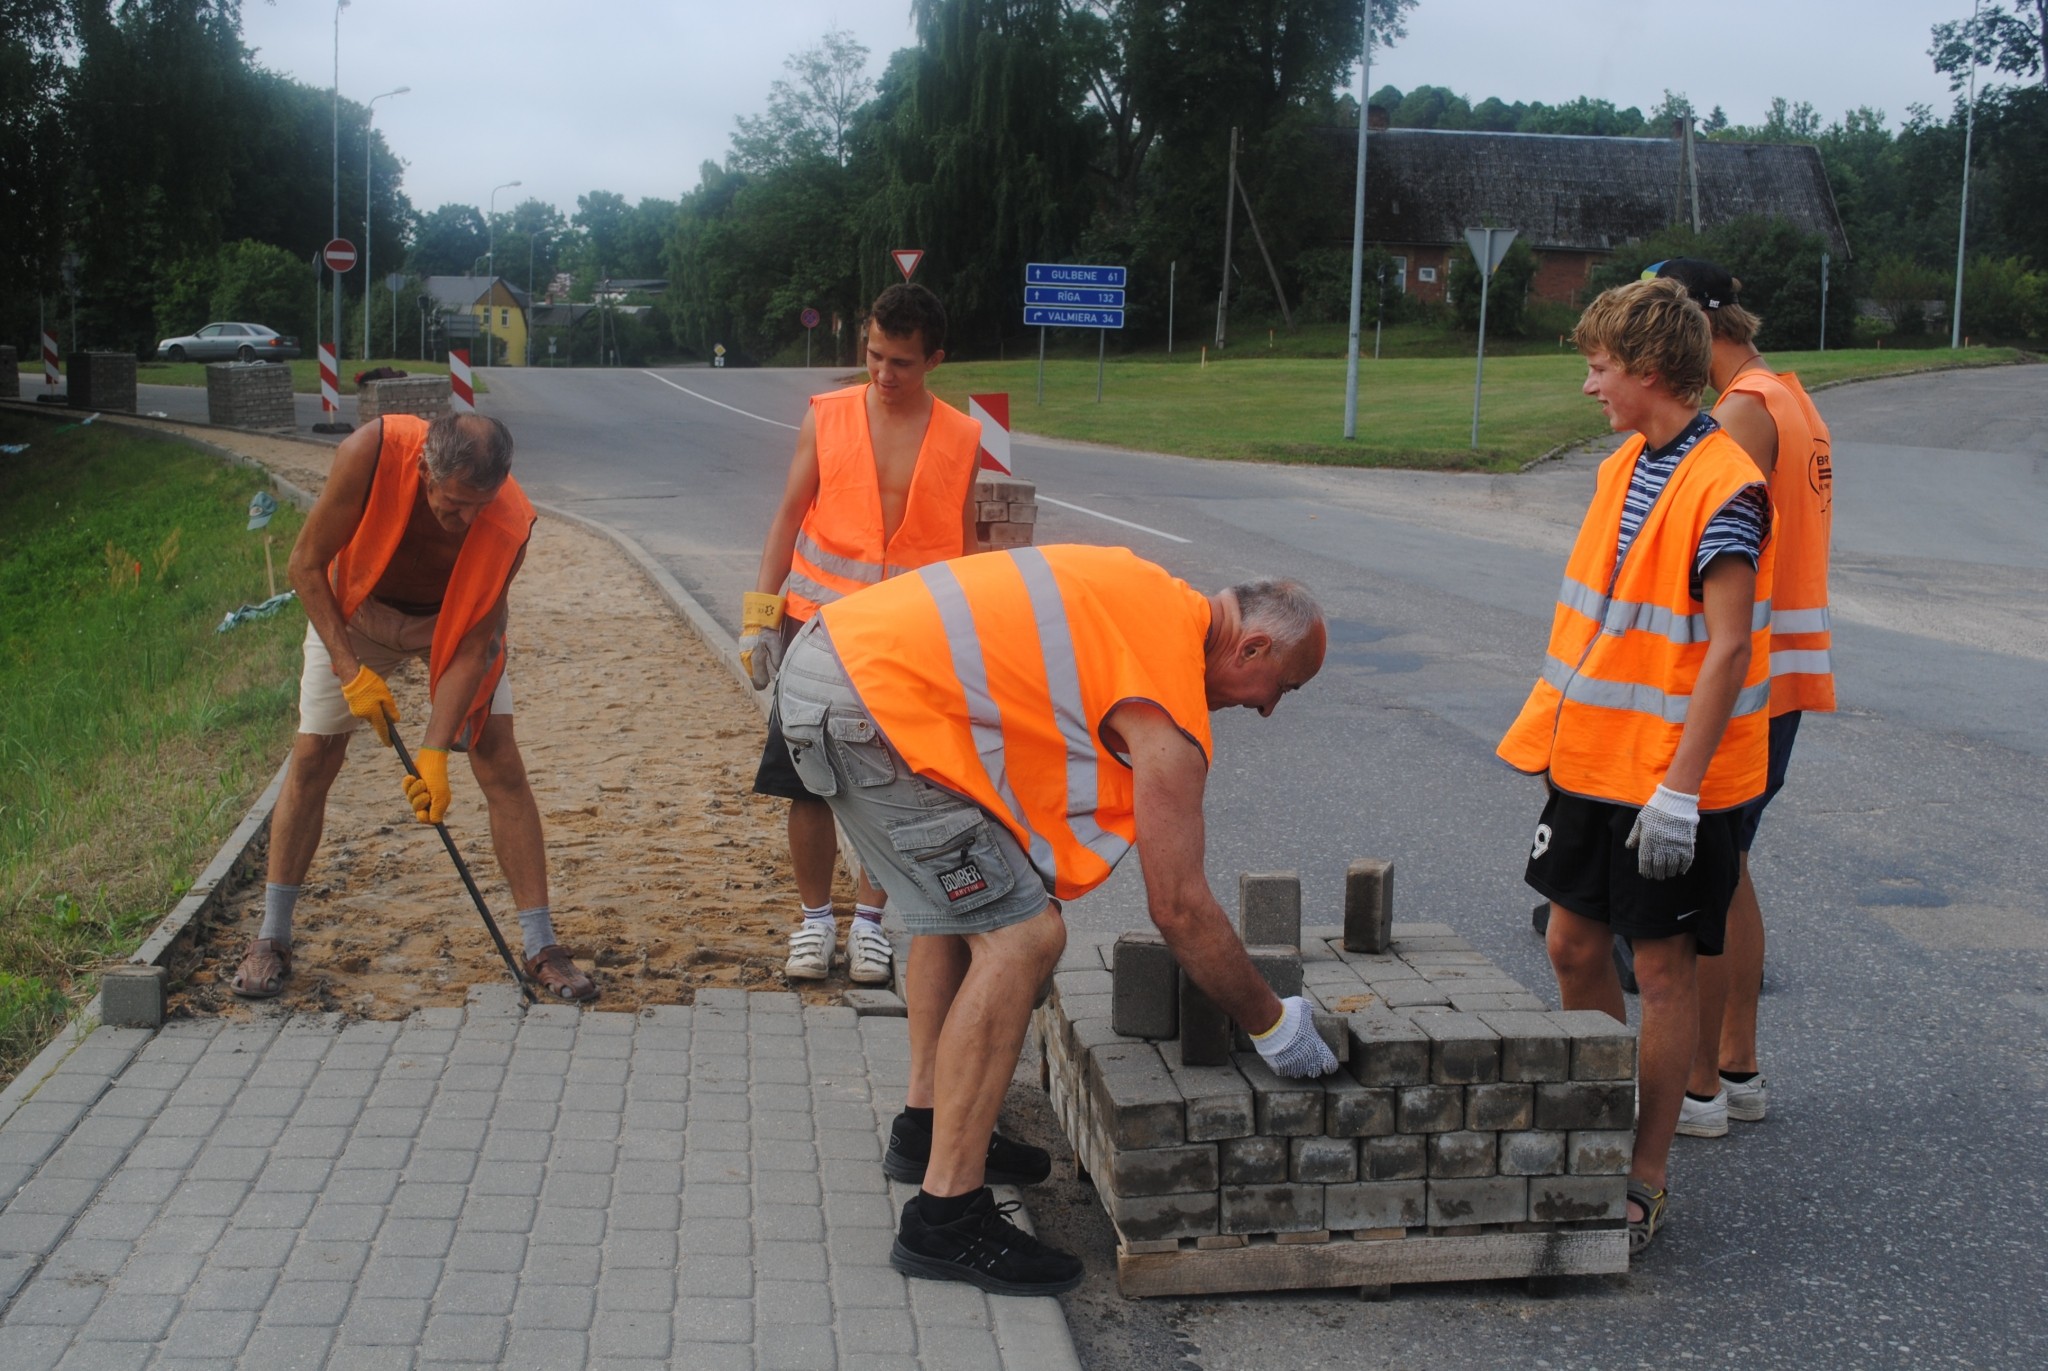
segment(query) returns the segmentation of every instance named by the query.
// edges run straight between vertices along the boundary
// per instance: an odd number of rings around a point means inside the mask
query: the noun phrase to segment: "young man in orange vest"
[[[1266,714],[1319,671],[1327,641],[1321,613],[1299,585],[1261,581],[1207,596],[1121,548],[1057,546],[1001,552],[931,566],[829,605],[790,646],[777,691],[785,739],[802,782],[828,804],[914,938],[907,978],[911,1064],[906,1110],[893,1124],[884,1170],[922,1188],[903,1210],[890,1261],[900,1271],[1010,1294],[1053,1294],[1079,1283],[1082,1263],[1016,1229],[992,1200],[986,1182],[1044,1180],[1046,1155],[993,1133],[1036,998],[1066,943],[1060,903],[1096,888],[1134,845],[1141,855],[1150,914],[1187,975],[1253,1036],[1261,1056],[1282,1076],[1322,1076],[1337,1066],[1301,997],[1276,998],[1250,960],[1204,876],[1203,793],[1212,752],[1209,712],[1238,705]]]
[[[785,645],[826,604],[909,569],[975,552],[974,480],[979,461],[979,425],[926,390],[926,378],[943,361],[947,319],[939,299],[924,287],[905,284],[883,290],[870,314],[865,350],[870,382],[813,398],[803,421],[780,506],[767,534],[754,590],[745,595],[740,653],[756,689],[768,688]],[[790,980],[827,978],[838,938],[830,894],[837,843],[830,809],[806,790],[791,766],[778,714],[772,712],[754,793],[789,799],[788,834],[801,911],[784,970]],[[862,873],[856,873],[856,909],[844,946],[851,981],[880,985],[892,980],[892,947],[880,924],[885,895]]]
[[[275,997],[292,970],[292,920],[300,889],[321,837],[326,800],[354,731],[367,722],[385,745],[400,714],[384,678],[409,659],[427,661],[431,708],[415,757],[419,778],[404,778],[404,792],[419,822],[440,823],[449,809],[448,753],[465,750],[487,806],[494,849],[518,910],[527,971],[547,993],[566,1000],[591,1001],[598,989],[558,942],[552,926],[540,815],[514,734],[511,691],[505,675],[506,595],[523,559],[536,514],[510,473],[512,438],[497,420],[471,414],[434,420],[392,415],[359,429],[338,447],[328,480],[293,547],[288,574],[309,619],[301,684],[299,733],[271,824],[264,920],[230,985],[236,995],[255,999]]]
[[[1565,1009],[1600,1009],[1626,1022],[1623,994],[1612,958],[1614,936],[1632,940],[1641,1000],[1638,1124],[1627,1189],[1630,1248],[1638,1252],[1650,1242],[1665,1212],[1668,1158],[1699,1029],[1697,957],[1719,955],[1737,875],[1737,814],[1766,788],[1771,516],[1764,485],[1745,451],[1697,406],[1711,367],[1708,319],[1677,282],[1646,279],[1604,292],[1584,313],[1573,335],[1588,364],[1583,392],[1598,399],[1613,431],[1635,435],[1601,465],[1595,494],[1564,572],[1544,670],[1498,751],[1515,768],[1547,778],[1550,794],[1534,836],[1525,879],[1553,903],[1546,938]]]
[[[1781,789],[1803,713],[1835,710],[1828,585],[1832,505],[1831,437],[1826,424],[1794,373],[1773,373],[1754,343],[1762,321],[1736,302],[1741,283],[1713,262],[1680,258],[1656,264],[1646,274],[1678,280],[1707,314],[1713,333],[1711,384],[1719,394],[1712,416],[1746,450],[1767,480],[1776,515],[1774,581],[1771,598],[1769,763],[1765,793],[1742,811],[1738,823],[1740,873],[1728,920],[1726,955],[1701,966],[1701,1034],[1677,1131],[1690,1136],[1724,1137],[1730,1120],[1759,1121],[1765,1117],[1769,1090],[1757,1062],[1756,1025],[1765,953],[1762,913],[1750,872],[1749,855],[1764,809]]]

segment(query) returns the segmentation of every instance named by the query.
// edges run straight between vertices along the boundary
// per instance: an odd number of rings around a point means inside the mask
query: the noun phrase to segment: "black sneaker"
[[[992,1133],[985,1163],[985,1184],[1029,1186],[1044,1181],[1051,1173],[1051,1157],[1045,1150]],[[892,1123],[889,1144],[883,1163],[885,1174],[892,1179],[911,1184],[921,1184],[926,1174],[932,1139],[930,1131],[906,1113],[900,1113]]]
[[[1085,1268],[1078,1258],[1044,1244],[1012,1223],[1007,1216],[1019,1207],[1015,1202],[997,1204],[986,1187],[977,1193],[965,1217],[938,1226],[924,1222],[916,1197],[905,1205],[890,1257],[892,1267],[910,1276],[972,1283],[987,1292],[1012,1295],[1051,1295],[1070,1290],[1080,1283]]]

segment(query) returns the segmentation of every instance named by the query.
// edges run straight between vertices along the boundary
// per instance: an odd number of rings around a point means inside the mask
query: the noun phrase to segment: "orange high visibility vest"
[[[1776,550],[1771,626],[1771,716],[1802,710],[1831,711],[1836,708],[1828,585],[1832,515],[1831,439],[1829,430],[1794,373],[1746,371],[1733,378],[1715,405],[1735,393],[1752,394],[1764,403],[1777,429],[1777,461],[1770,480]]]
[[[1208,759],[1212,754],[1204,649],[1212,615],[1209,599],[1162,569],[1121,548],[1059,545],[983,554],[929,566],[823,608],[824,622],[848,677],[885,736],[917,774],[974,802],[1010,832],[1054,896],[1075,899],[1103,882],[1135,841],[1133,776],[1129,764],[1102,741],[1103,721],[1124,700],[1147,700],[1164,710]]]
[[[978,466],[980,425],[934,396],[928,426],[917,459],[901,523],[886,543],[878,478],[865,407],[866,384],[812,398],[820,489],[797,534],[786,587],[788,613],[806,621],[823,605],[905,571],[973,551],[963,546],[963,508]]]
[[[479,513],[466,534],[443,597],[429,651],[430,696],[461,640],[496,607],[536,520],[535,510],[509,474],[491,503]],[[363,514],[354,535],[332,562],[329,574],[345,620],[370,596],[398,548],[418,497],[420,458],[429,424],[416,416],[384,416],[379,459]],[[466,747],[480,738],[488,717],[491,698],[505,667],[504,643],[501,635],[489,645],[490,665],[467,712],[458,742]]]
[[[1761,483],[1759,470],[1738,443],[1718,429],[1701,440],[1680,462],[1618,567],[1614,560],[1631,472],[1646,440],[1639,435],[1601,464],[1596,490],[1562,580],[1545,666],[1528,699],[1496,751],[1517,770],[1547,776],[1557,789],[1587,798],[1636,808],[1648,802],[1668,771],[1683,731],[1690,698],[1709,644],[1703,606],[1690,593],[1691,566],[1706,525],[1743,488]],[[1765,787],[1768,742],[1769,648],[1773,541],[1767,539],[1762,550],[1751,630],[1752,659],[1725,733],[1707,769],[1699,800],[1702,811],[1732,810],[1759,796]]]

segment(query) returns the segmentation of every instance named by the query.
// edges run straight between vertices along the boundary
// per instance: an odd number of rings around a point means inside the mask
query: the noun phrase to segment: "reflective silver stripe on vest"
[[[883,568],[878,564],[827,552],[800,527],[795,540],[795,550],[814,566],[829,573],[864,585],[877,583],[884,578]]]
[[[1793,634],[1831,632],[1831,611],[1827,606],[1816,609],[1800,610],[1779,609],[1774,611],[1771,620],[1771,627],[1774,633]]]
[[[1113,868],[1129,850],[1129,841],[1099,826],[1096,810],[1099,782],[1099,757],[1085,707],[1071,632],[1058,582],[1042,550],[1024,547],[1013,554],[1034,611],[1055,720],[1066,745],[1067,765],[1065,810],[1074,838]]]
[[[1823,650],[1795,650],[1773,651],[1770,655],[1770,674],[1774,677],[1801,674],[1832,675],[1831,653]]]
[[[1559,599],[1566,607],[1601,623],[1603,632],[1617,637],[1632,630],[1650,632],[1680,646],[1707,642],[1709,638],[1705,614],[1680,615],[1663,606],[1620,600],[1608,601],[1597,591],[1567,576],[1560,587]],[[1751,631],[1755,632],[1774,622],[1770,601],[1762,600],[1753,605]]]
[[[1564,695],[1566,701],[1592,706],[1641,713],[1660,718],[1668,724],[1682,726],[1688,714],[1690,695],[1671,695],[1654,687],[1635,683],[1608,681],[1575,672],[1571,666],[1554,656],[1547,656],[1541,677]],[[1769,702],[1770,684],[1768,679],[1739,690],[1730,717],[1739,717],[1762,710]]]
[[[984,659],[964,589],[943,562],[923,569],[923,578],[936,603],[945,631],[955,677],[961,684],[967,707],[971,734],[991,788],[1027,835],[1029,859],[1050,889],[1057,876],[1057,864],[1049,843],[1033,830],[1007,779],[1001,713],[989,688]]]
[[[821,607],[844,597],[840,591],[817,582],[793,568],[788,575],[785,588],[787,592],[801,595]]]

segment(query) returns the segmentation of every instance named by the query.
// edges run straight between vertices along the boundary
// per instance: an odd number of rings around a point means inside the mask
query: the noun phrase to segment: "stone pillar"
[[[974,492],[979,505],[977,524],[977,551],[990,551],[1031,545],[1033,541],[1037,507],[1034,483],[986,471],[976,482]]]
[[[137,359],[129,352],[71,352],[67,362],[68,384],[68,407],[72,409],[129,413],[136,413]]]
[[[208,413],[209,423],[247,429],[292,431],[297,427],[290,367],[266,363],[217,363],[206,366]]]
[[[387,414],[404,414],[433,419],[451,413],[451,384],[447,376],[427,375],[369,381],[359,387],[357,398],[357,423],[365,424]]]

